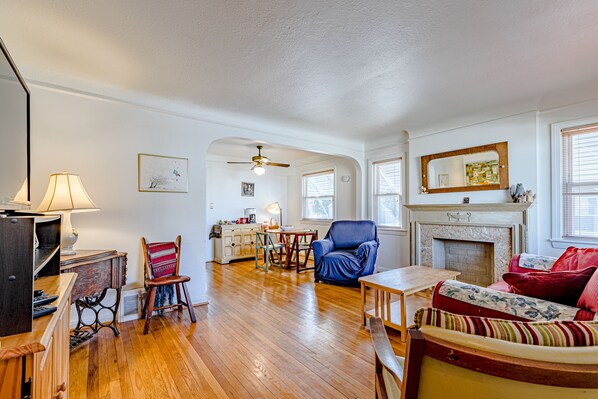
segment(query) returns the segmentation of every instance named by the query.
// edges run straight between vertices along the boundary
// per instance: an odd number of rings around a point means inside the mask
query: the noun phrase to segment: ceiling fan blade
[[[228,164],[253,164],[253,162],[239,162],[231,161],[227,161]]]
[[[266,165],[270,166],[281,167],[288,167],[291,165],[287,164],[272,162],[270,162]]]

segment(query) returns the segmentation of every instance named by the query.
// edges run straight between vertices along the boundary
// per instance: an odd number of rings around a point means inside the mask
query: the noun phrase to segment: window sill
[[[587,247],[598,248],[598,240],[593,240],[588,238],[584,239],[566,239],[560,238],[562,239],[550,239],[551,244],[553,248],[565,249],[571,246],[580,247]]]
[[[402,228],[392,227],[378,226],[378,230],[379,234],[384,235],[402,236],[406,236],[408,233],[408,231]]]

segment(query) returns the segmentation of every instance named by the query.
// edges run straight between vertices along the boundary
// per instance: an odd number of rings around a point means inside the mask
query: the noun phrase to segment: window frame
[[[337,212],[336,205],[337,182],[336,181],[336,168],[326,168],[313,171],[307,172],[302,173],[301,178],[301,221],[320,222],[330,222],[335,220]],[[306,178],[310,176],[328,174],[330,173],[333,175],[333,195],[331,196],[306,196]],[[332,218],[308,218],[306,215],[306,199],[313,198],[328,198],[332,197]]]
[[[572,246],[598,247],[598,238],[584,237],[564,237],[564,228],[563,189],[562,171],[563,165],[562,130],[587,125],[598,124],[598,116],[556,123],[551,124],[551,203],[552,207],[551,228],[551,237],[550,241],[553,248],[563,249]]]
[[[378,231],[383,234],[392,235],[399,235],[404,236],[408,232],[405,221],[408,220],[406,208],[404,206],[405,201],[407,201],[407,194],[405,191],[405,178],[407,171],[406,152],[397,151],[391,153],[387,152],[368,159],[368,173],[367,196],[367,207],[368,217],[372,220],[376,221],[374,201],[375,178],[374,164],[395,159],[401,159],[401,189],[402,193],[401,200],[401,227],[383,226],[378,226]]]

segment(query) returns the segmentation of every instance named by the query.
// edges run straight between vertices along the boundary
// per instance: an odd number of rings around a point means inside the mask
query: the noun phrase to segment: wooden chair
[[[282,253],[285,248],[285,243],[275,243],[270,233],[266,232],[256,232],[255,261],[255,267],[268,272],[269,265],[272,265],[280,267],[284,267],[284,262]],[[263,251],[263,256],[264,264],[260,266],[259,259],[260,251]]]
[[[598,398],[598,347],[557,348],[518,344],[490,339],[446,330],[432,334],[416,330],[409,330],[405,358],[395,356],[381,318],[370,318],[370,327],[372,339],[375,350],[375,378],[376,398],[383,399],[454,399],[499,399],[504,398],[551,399]],[[446,334],[447,340],[440,338],[441,334]]]
[[[298,274],[302,271],[313,270],[315,267],[307,267],[307,263],[311,254],[313,246],[313,241],[317,239],[317,231],[309,231],[305,232],[296,233],[293,240],[291,244],[290,252],[289,256],[293,257],[294,255],[294,260],[291,259],[291,262],[295,261],[296,271]],[[305,256],[303,262],[301,262],[299,256],[301,252],[305,252]]]
[[[143,236],[141,240],[145,263],[146,276],[145,283],[149,289],[143,309],[141,318],[145,318],[144,334],[148,333],[153,312],[159,310],[167,309],[177,307],[180,313],[185,305],[188,309],[191,322],[195,323],[196,319],[193,307],[186,284],[190,279],[190,277],[179,274],[181,243],[181,236],[179,235],[174,242],[160,243],[148,243]],[[157,287],[164,286],[175,284],[177,303],[156,308],[154,305]],[[181,285],[185,298],[184,302],[181,298]],[[153,248],[162,252],[152,252]],[[159,264],[157,261],[160,255]]]

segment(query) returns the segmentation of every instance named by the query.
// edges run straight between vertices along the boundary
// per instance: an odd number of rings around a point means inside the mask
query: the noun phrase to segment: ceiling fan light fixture
[[[262,165],[261,163],[257,163],[252,169],[255,174],[259,176],[263,175],[264,174],[266,170],[265,169]]]

